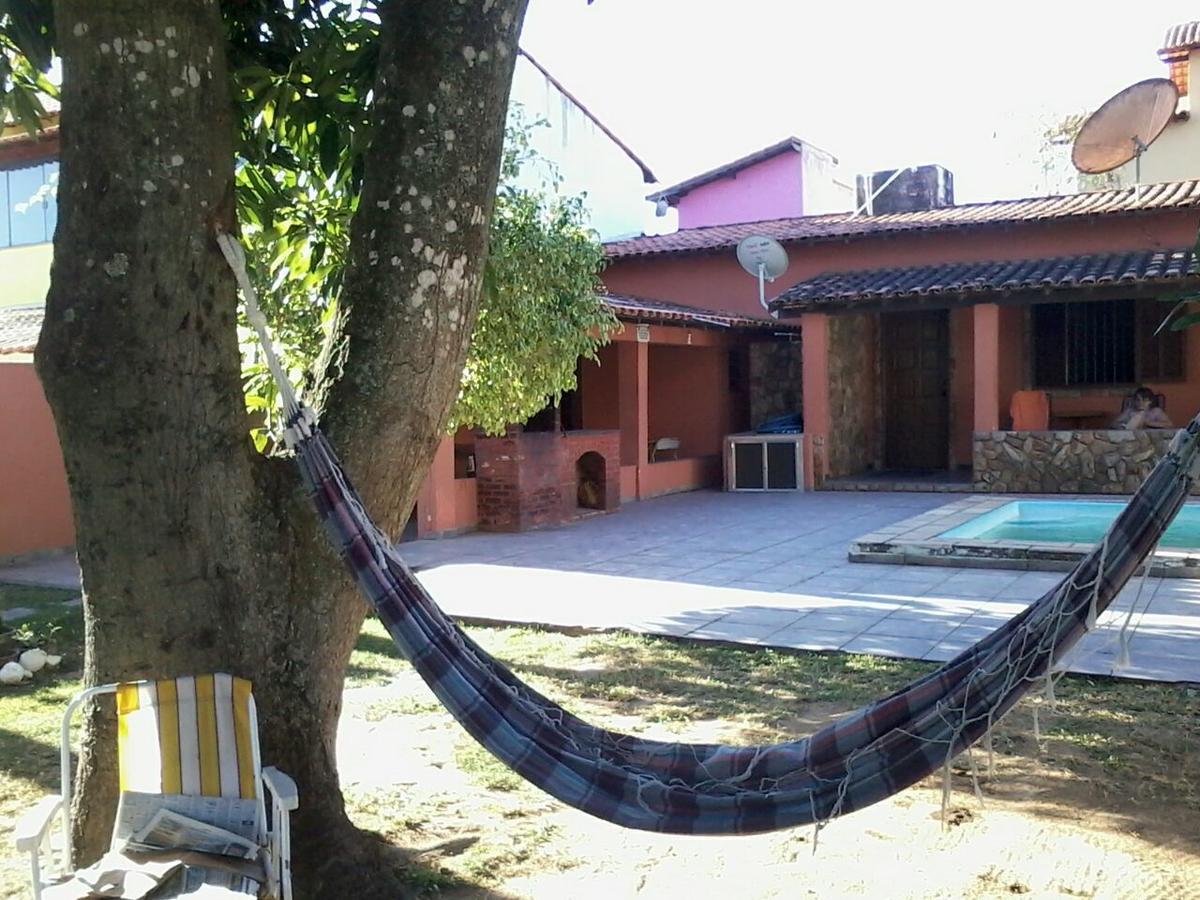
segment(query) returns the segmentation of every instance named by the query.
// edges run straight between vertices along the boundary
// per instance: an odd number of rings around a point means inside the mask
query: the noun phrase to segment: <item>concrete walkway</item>
[[[886,493],[737,494],[698,492],[627,505],[617,514],[591,518],[566,527],[514,535],[477,534],[405,544],[400,548],[445,610],[464,619],[590,629],[628,629],[645,633],[760,646],[850,652],[943,661],[969,646],[1059,582],[1054,573],[848,563],[847,546],[852,539],[954,500],[953,495]],[[1143,585],[1142,605],[1151,600],[1131,642],[1131,665],[1115,672],[1119,649],[1117,634],[1139,586],[1133,582],[1068,660],[1071,671],[1171,682],[1200,682],[1200,580],[1150,578]],[[64,561],[0,572],[0,580],[62,584]],[[40,571],[54,577],[54,582],[36,582]]]

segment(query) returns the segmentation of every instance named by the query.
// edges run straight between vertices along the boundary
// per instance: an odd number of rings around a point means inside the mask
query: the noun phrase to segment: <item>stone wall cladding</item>
[[[977,491],[1003,493],[1057,493],[1128,494],[1134,492],[1165,451],[1176,431],[1172,429],[1137,431],[1117,430],[1022,432],[975,432],[973,442],[974,485]]]
[[[604,511],[614,511],[620,507],[620,431],[599,431],[562,432],[513,432],[499,437],[481,437],[476,439],[478,528],[483,531],[514,532],[560,524],[597,511],[578,507],[575,461],[588,452],[596,452],[605,459]]]
[[[878,339],[878,315],[871,313],[849,315],[832,315],[829,321],[829,377],[831,426],[827,450],[829,476],[834,478],[854,475],[879,467],[877,384],[876,350]]]
[[[749,347],[749,395],[751,428],[756,428],[765,421],[775,417],[802,412],[803,383],[802,378],[802,350],[800,341],[752,342]]]

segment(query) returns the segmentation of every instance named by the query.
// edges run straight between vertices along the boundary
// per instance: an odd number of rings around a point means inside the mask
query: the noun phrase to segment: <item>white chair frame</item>
[[[60,766],[61,794],[46,796],[19,820],[13,834],[17,852],[29,852],[34,900],[41,900],[42,890],[56,879],[74,872],[70,821],[72,794],[70,731],[74,712],[84,703],[99,696],[116,693],[119,685],[115,683],[85,689],[71,698],[63,715],[60,740]],[[253,696],[248,699],[254,767],[259,776],[262,788],[258,791],[257,838],[262,848],[270,896],[285,900],[292,900],[290,828],[290,812],[298,807],[298,791],[293,778],[273,767],[262,767],[256,705]],[[58,864],[54,865],[53,826],[57,819],[62,825],[62,834]],[[267,820],[264,793],[271,794],[271,819]],[[42,853],[46,855],[47,866],[42,865]],[[154,682],[142,681],[134,684],[148,685]]]

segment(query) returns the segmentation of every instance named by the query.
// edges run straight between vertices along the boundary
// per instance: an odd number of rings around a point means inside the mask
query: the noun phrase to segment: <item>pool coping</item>
[[[1025,571],[1069,571],[1094,548],[1091,543],[1029,542],[943,538],[938,536],[1009,503],[1031,499],[1065,500],[1062,495],[972,495],[859,537],[851,543],[848,555],[849,561],[898,565],[947,566]],[[1149,574],[1160,577],[1200,578],[1200,548],[1158,549],[1152,558]],[[1114,501],[1113,496],[1097,497],[1082,495],[1072,499]]]

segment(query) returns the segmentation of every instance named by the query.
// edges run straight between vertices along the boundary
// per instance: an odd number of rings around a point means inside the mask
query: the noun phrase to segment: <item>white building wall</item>
[[[605,240],[661,229],[661,219],[655,222],[653,205],[643,198],[653,187],[645,183],[641,168],[584,111],[565,95],[522,54],[516,61],[510,104],[522,106],[528,122],[543,120],[548,124],[533,130],[531,145],[538,154],[556,165],[562,181],[558,189],[565,196],[584,195],[592,226]],[[532,188],[546,185],[548,174],[543,166],[527,166],[518,182]]]
[[[1141,160],[1141,183],[1146,184],[1188,180],[1200,178],[1200,52],[1192,49],[1188,60],[1189,94],[1187,101],[1191,109],[1189,117],[1175,117],[1143,154]],[[1119,169],[1122,185],[1135,184],[1135,166],[1131,161]]]
[[[852,211],[855,203],[855,188],[842,180],[836,159],[829,154],[806,144],[803,150],[802,165],[803,215],[816,215]]]

